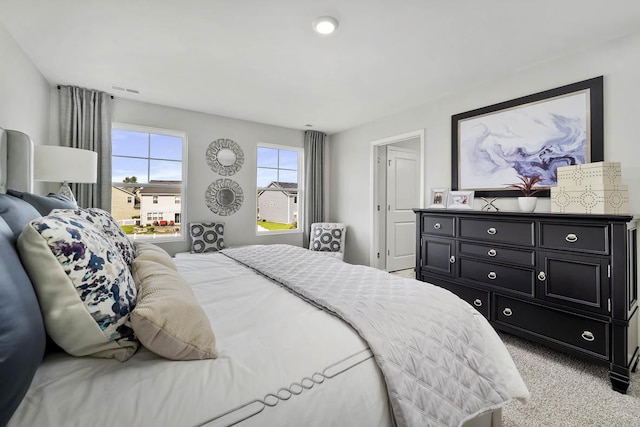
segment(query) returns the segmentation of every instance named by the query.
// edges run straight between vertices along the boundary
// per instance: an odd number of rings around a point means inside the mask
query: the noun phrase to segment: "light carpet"
[[[525,403],[514,401],[503,408],[503,427],[551,426],[555,427],[574,426],[593,426],[622,427],[640,426],[640,372],[633,373],[630,387],[626,395],[613,391],[608,376],[608,367],[583,361],[576,358],[524,340],[508,334],[500,334],[530,392],[531,398]]]

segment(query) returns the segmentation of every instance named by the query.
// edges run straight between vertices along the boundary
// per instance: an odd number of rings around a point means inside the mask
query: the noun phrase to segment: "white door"
[[[387,217],[386,221],[387,237],[387,271],[395,271],[415,267],[415,243],[416,229],[415,220],[416,216],[412,209],[419,206],[420,201],[419,194],[419,157],[417,152],[389,146],[387,150]]]

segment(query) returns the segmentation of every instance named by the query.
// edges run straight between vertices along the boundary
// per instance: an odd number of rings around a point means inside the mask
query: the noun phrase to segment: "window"
[[[302,161],[302,149],[274,145],[258,144],[257,151],[257,234],[297,232],[301,230],[298,223],[303,197],[300,185],[302,181],[301,167]]]
[[[134,195],[127,197],[127,203],[117,202],[116,198],[112,197],[111,213],[126,233],[136,239],[180,239],[184,238],[179,222],[173,219],[184,217],[185,206],[180,203],[184,190],[183,178],[186,174],[186,160],[187,138],[185,132],[113,123],[112,131],[112,186]],[[138,225],[130,219],[135,217],[140,219]]]

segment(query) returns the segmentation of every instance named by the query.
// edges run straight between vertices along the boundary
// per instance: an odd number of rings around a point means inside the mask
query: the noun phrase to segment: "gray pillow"
[[[28,390],[34,375],[43,358],[45,347],[45,329],[38,301],[29,278],[22,266],[15,247],[13,233],[3,219],[0,218],[0,378],[0,426],[6,425]]]
[[[11,189],[7,190],[7,194],[22,199],[30,204],[43,216],[49,215],[50,212],[54,209],[74,209],[78,207],[76,203],[59,194],[50,193],[46,196],[42,196],[26,192],[22,192]]]
[[[224,249],[224,223],[220,222],[216,223],[190,223],[189,226],[190,235],[192,239],[191,253],[197,253],[212,252]]]
[[[32,205],[22,199],[5,194],[0,194],[0,216],[3,218],[13,234],[14,238],[13,243],[17,239],[27,223],[34,219],[38,218],[42,216]]]

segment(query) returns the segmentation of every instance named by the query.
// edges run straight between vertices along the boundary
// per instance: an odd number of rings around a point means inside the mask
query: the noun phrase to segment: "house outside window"
[[[187,136],[185,132],[115,123],[112,127],[112,194],[125,194],[127,203],[130,197],[135,211],[116,213],[117,198],[112,196],[112,214],[126,234],[135,239],[176,240],[184,240],[184,233],[179,220],[185,216],[185,206],[180,203],[185,190],[183,178],[186,174],[186,164]]]
[[[258,144],[257,151],[257,235],[266,234],[300,232],[302,228],[299,222],[303,194],[301,186],[302,180],[302,162],[303,152],[301,148],[264,144]]]

